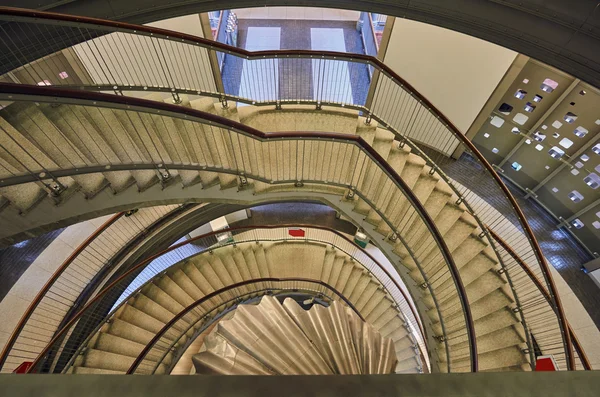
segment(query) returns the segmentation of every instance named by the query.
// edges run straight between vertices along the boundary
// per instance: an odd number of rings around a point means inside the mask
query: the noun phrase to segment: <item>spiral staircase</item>
[[[247,301],[257,302],[261,296],[310,288],[311,281],[325,284],[334,308],[341,299],[383,337],[393,340],[397,373],[423,372],[421,353],[431,357],[435,372],[524,371],[532,369],[532,345],[517,293],[488,231],[453,184],[417,146],[399,136],[395,130],[359,110],[341,106],[284,104],[239,107],[233,102],[200,95],[177,94],[177,104],[157,92],[142,99],[54,88],[0,83],[0,99],[6,103],[0,111],[0,219],[7,227],[0,232],[2,243],[16,242],[56,225],[139,207],[190,202],[256,203],[290,199],[318,200],[332,204],[349,218],[364,220],[361,229],[371,230],[370,240],[383,251],[404,280],[416,302],[430,351],[419,352],[403,313],[382,285],[358,262],[326,245],[306,242],[248,243],[223,246],[182,260],[151,279],[77,339],[72,353],[49,371],[88,374],[170,373],[178,360],[200,335],[207,332],[206,312],[195,306],[207,299],[215,299],[210,323]],[[78,329],[72,320],[57,332],[35,362],[36,369],[49,370],[39,362],[47,360],[52,349],[69,342]],[[215,292],[234,286],[238,288],[229,300]],[[90,316],[100,293],[79,312]],[[169,347],[157,354],[157,335]],[[272,286],[262,279],[288,280]]]

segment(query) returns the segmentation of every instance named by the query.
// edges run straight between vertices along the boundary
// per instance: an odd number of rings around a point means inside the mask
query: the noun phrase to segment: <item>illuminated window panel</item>
[[[529,118],[529,117],[521,113],[518,113],[514,116],[513,121],[516,123],[522,125],[526,123]]]
[[[567,138],[563,138],[559,143],[559,145],[563,147],[568,149],[569,148],[573,145],[573,141]]]
[[[523,99],[527,95],[527,91],[525,91],[520,89],[515,93],[515,97],[519,99]]]
[[[554,128],[559,129],[563,124],[559,121],[557,120],[553,122],[552,125]]]
[[[589,175],[584,178],[584,182],[590,187],[595,190],[596,189],[600,186],[600,176],[594,173],[590,173]]]
[[[586,136],[589,131],[585,128],[581,126],[579,126],[574,130],[574,134],[578,137],[582,138]]]
[[[551,79],[547,78],[548,79],[545,79],[540,87],[542,90],[543,91],[549,93],[553,92],[558,86],[558,83],[555,81]]]
[[[584,224],[580,219],[576,218],[571,223],[575,228],[580,229],[584,227]]]
[[[556,146],[553,146],[549,151],[550,156],[556,159],[558,159],[562,157],[565,153],[564,151]]]
[[[513,162],[511,165],[512,168],[516,171],[520,171],[522,169],[522,165],[517,162]]]
[[[580,158],[583,162],[587,162],[590,158],[588,155],[584,154],[583,155],[582,154]]]
[[[578,116],[571,112],[567,112],[564,117],[564,120],[568,123],[570,124],[577,120]]]
[[[502,127],[502,126],[504,123],[504,119],[501,118],[497,116],[493,116],[490,122],[492,125],[498,128]]]
[[[494,149],[493,147],[492,152],[496,154],[499,152],[499,149],[495,148]]]
[[[600,229],[600,222],[598,221],[594,221],[592,224],[595,229]]]
[[[574,190],[568,194],[569,199],[574,202],[576,203],[581,201],[585,198],[584,197],[582,194],[575,190]]]
[[[536,150],[541,151],[545,148],[544,147],[543,145],[537,144],[535,147]]]

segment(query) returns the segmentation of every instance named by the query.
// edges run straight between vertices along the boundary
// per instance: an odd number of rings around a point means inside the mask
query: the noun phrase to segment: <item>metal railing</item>
[[[44,285],[30,304],[6,344],[0,356],[0,367],[3,372],[11,372],[24,361],[33,360],[60,328],[69,314],[79,309],[79,297],[117,252],[132,238],[145,231],[155,222],[180,207],[176,205],[146,208],[128,217],[123,211],[111,217],[75,249]]]
[[[324,105],[344,106],[358,110],[378,121],[421,154],[425,151],[429,165],[450,183],[462,202],[469,203],[480,191],[498,211],[477,213],[468,207],[484,231],[480,219],[486,218],[487,226],[501,234],[507,218],[525,235],[531,256],[542,271],[544,282],[552,298],[561,328],[568,367],[573,368],[572,348],[561,303],[546,262],[534,235],[513,196],[485,158],[459,130],[433,105],[409,84],[379,60],[369,56],[321,51],[268,51],[250,52],[181,33],[102,20],[26,10],[0,8],[0,18],[13,22],[1,28],[8,38],[21,31],[25,41],[5,42],[8,63],[3,61],[5,71],[20,68],[21,82],[63,84],[85,89],[104,90],[122,93],[126,91],[149,91],[170,92],[177,102],[181,93],[214,96],[225,102],[231,100],[254,104],[313,103],[319,109]],[[56,78],[65,61],[49,55],[63,49],[74,53],[62,55],[64,59],[79,59],[88,73],[85,80]],[[228,67],[223,74],[224,91],[218,92],[207,61],[209,51],[228,58]],[[373,78],[369,83],[367,67],[376,69]],[[460,158],[459,162],[449,161],[449,155]],[[44,42],[39,38],[40,33],[45,35]],[[495,243],[485,235],[490,245]]]
[[[160,178],[169,179],[179,170],[194,170],[236,175],[240,177],[240,189],[247,189],[248,179],[271,188],[280,184],[302,186],[309,192],[312,185],[326,185],[331,188],[349,189],[349,197],[357,195],[374,209],[390,227],[390,234],[402,242],[418,267],[427,288],[435,301],[434,289],[452,279],[452,286],[448,296],[460,303],[470,350],[471,369],[476,370],[477,364],[475,335],[467,297],[451,253],[432,219],[416,196],[392,167],[374,149],[358,136],[334,133],[297,132],[287,133],[264,133],[228,119],[185,107],[127,97],[23,85],[0,84],[0,99],[19,102],[62,103],[69,109],[84,113],[102,108],[116,116],[140,122],[145,134],[151,134],[161,125],[183,125],[191,139],[201,142],[214,153],[210,163],[203,158],[187,163],[167,163],[159,154],[134,163],[113,163],[80,167],[73,169],[29,169],[29,173],[3,179],[10,184],[51,179],[54,185],[60,186],[58,178],[69,175],[127,170],[155,170]],[[420,240],[408,245],[404,239],[410,232],[417,229],[425,233]],[[317,156],[316,152],[331,153],[334,149],[339,156]],[[153,145],[160,145],[162,138],[150,135]],[[32,155],[25,151],[11,154],[25,158]],[[110,128],[123,128],[117,124],[106,124]],[[11,114],[12,105],[2,111]],[[440,312],[440,320],[443,329],[443,316]],[[112,134],[124,134],[120,130]],[[393,219],[386,218],[393,213]]]
[[[552,355],[560,368],[566,368],[567,360],[563,347],[560,324],[556,313],[556,309],[552,304],[551,296],[535,273],[519,255],[499,236],[495,232],[490,231],[491,236],[497,241],[501,253],[504,258],[505,268],[502,270],[511,273],[511,278],[519,296],[523,297],[524,304],[517,308],[524,314],[531,334],[526,337],[534,339],[530,344],[534,350],[529,352],[535,356],[544,355]],[[592,370],[591,364],[570,326],[568,324],[569,334],[576,352],[574,358],[576,362],[574,369]]]
[[[114,302],[142,270],[149,272],[146,282],[130,292],[128,296],[134,296],[156,277],[163,274],[165,269],[148,268],[154,260],[169,253],[186,252],[188,255],[182,255],[179,263],[189,258],[189,252],[185,249],[191,244],[199,250],[193,256],[228,246],[245,243],[266,242],[311,242],[328,244],[343,252],[366,268],[382,285],[395,303],[399,312],[403,313],[403,320],[408,326],[409,331],[424,356],[427,356],[427,344],[418,316],[401,287],[390,273],[367,252],[351,242],[340,232],[324,227],[293,224],[295,225],[253,226],[231,227],[227,229],[207,233],[174,245],[145,259],[111,282],[81,309],[54,337],[37,358],[29,372],[65,372],[79,353],[103,324],[105,320],[127,303],[127,299],[122,299],[121,304],[115,307]],[[292,228],[304,228],[305,237],[293,237],[287,232]]]
[[[143,349],[128,369],[127,374],[154,374],[163,363],[166,357],[170,356],[171,366],[164,371],[169,374],[173,364],[177,363],[182,354],[190,344],[181,342],[183,338],[190,342],[221,318],[223,315],[249,300],[265,295],[277,295],[292,292],[298,292],[315,296],[330,303],[334,300],[342,301],[358,315],[364,322],[363,316],[349,300],[332,286],[322,281],[304,278],[262,278],[248,280],[228,286],[207,295],[188,306],[169,321],[163,327]]]

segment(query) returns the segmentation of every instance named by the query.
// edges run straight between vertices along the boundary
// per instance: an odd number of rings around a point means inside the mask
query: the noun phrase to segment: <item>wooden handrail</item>
[[[542,294],[552,309],[556,312],[556,308],[553,304],[551,297],[546,288],[533,272],[524,260],[496,233],[492,229],[487,229],[492,237],[515,261],[522,269]],[[567,323],[568,331],[574,347],[578,354],[581,360],[585,370],[593,370],[590,362],[578,339],[569,323]]]
[[[78,256],[101,234],[125,214],[123,211],[114,215],[98,228],[84,241],[77,247],[61,265],[41,289],[30,304],[18,323],[6,344],[0,356],[0,369],[3,366],[11,350],[25,325],[41,301],[57,280]]]
[[[126,374],[132,374],[137,368],[147,354],[161,337],[181,318],[195,308],[212,298],[230,290],[246,285],[264,282],[282,282],[293,281],[314,283],[325,287],[341,298],[360,318],[364,323],[365,319],[352,303],[342,294],[332,286],[320,280],[305,278],[274,278],[262,278],[246,280],[225,287],[215,291],[197,300],[185,308],[164,325],[144,347],[131,365]]]

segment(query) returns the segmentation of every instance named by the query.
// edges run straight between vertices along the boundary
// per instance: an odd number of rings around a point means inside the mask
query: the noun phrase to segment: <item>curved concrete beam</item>
[[[137,23],[144,23],[182,15],[228,8],[267,6],[298,6],[325,7],[374,11],[389,15],[411,19],[443,27],[480,38],[514,50],[563,70],[593,85],[600,87],[600,12],[597,1],[581,0],[522,0],[518,1],[484,0],[399,0],[395,1],[367,0],[230,0],[225,2],[212,0],[178,0],[166,2],[159,2],[152,0],[75,0],[67,1],[45,0],[6,0],[2,5],[39,9]]]

